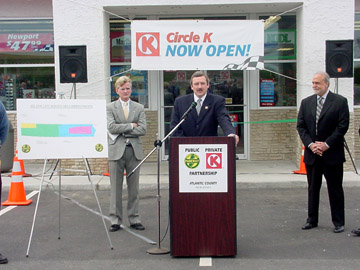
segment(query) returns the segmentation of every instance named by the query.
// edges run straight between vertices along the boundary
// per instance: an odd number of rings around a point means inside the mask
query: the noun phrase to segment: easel
[[[97,203],[102,219],[107,236],[109,241],[110,247],[112,250],[113,248],[109,234],[106,225],[102,211],[97,194],[94,187],[91,177],[91,174],[89,165],[86,158],[82,157],[83,160],[85,165],[86,170],[67,170],[70,171],[79,171],[86,172],[89,181],[93,190]],[[37,214],[38,207],[41,195],[47,162],[47,158],[45,158],[43,170],[40,185],[38,198],[36,204],[35,210],[33,218],[32,226],[30,235],[26,254],[26,257],[28,257],[34,228]],[[52,176],[55,171],[57,166],[59,165],[59,167],[57,171],[58,172],[59,180],[59,230],[58,239],[60,239],[60,230],[61,226],[60,222],[61,218],[61,173],[63,169],[62,170],[61,163],[61,159],[59,159],[56,164],[56,166],[53,171],[51,175]],[[62,92],[60,95],[60,99],[62,99],[64,94]]]

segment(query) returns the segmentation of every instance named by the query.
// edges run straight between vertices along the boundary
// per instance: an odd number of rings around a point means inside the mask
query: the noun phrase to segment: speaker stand
[[[352,164],[354,168],[356,174],[358,174],[358,172],[356,166],[356,165],[352,156],[350,150],[346,141],[345,136],[344,139],[344,147],[347,151],[352,162]],[[335,87],[334,91],[337,95],[338,93],[338,78],[335,78]]]
[[[334,91],[337,95],[338,93],[338,78],[335,78],[335,87]]]
[[[74,97],[75,100],[76,98],[76,83],[73,83]]]

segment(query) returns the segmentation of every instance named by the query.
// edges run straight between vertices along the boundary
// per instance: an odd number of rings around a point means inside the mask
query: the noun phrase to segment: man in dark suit
[[[0,100],[0,148],[4,143],[8,135],[9,127],[9,122],[5,107],[4,106],[2,102]],[[1,168],[1,159],[0,162],[0,209],[1,207],[1,199],[2,187]],[[8,263],[8,259],[4,256],[1,253],[0,256],[0,264],[4,264]]]
[[[116,91],[119,96],[119,99],[107,105],[107,123],[109,136],[108,139],[109,164],[111,191],[110,200],[110,214],[111,224],[110,231],[113,232],[119,230],[123,219],[122,210],[122,196],[123,180],[124,170],[128,173],[132,171],[139,163],[143,156],[142,143],[139,137],[145,135],[146,131],[146,122],[144,106],[130,99],[132,88],[131,80],[127,76],[123,76],[116,80],[115,87]],[[138,209],[139,199],[139,168],[130,177],[126,177],[128,193],[127,213],[130,227],[137,230],[145,230],[144,226],[141,223]]]
[[[323,174],[327,183],[331,211],[332,221],[335,227],[333,231],[337,233],[343,232],[345,221],[343,181],[343,163],[345,162],[344,143],[344,138],[349,126],[349,111],[347,99],[328,90],[330,81],[329,75],[324,72],[319,72],[314,75],[312,82],[312,86],[315,94],[302,100],[297,121],[297,129],[300,137],[305,147],[304,160],[307,172],[308,188],[308,218],[302,229],[307,230],[318,226],[318,217],[320,192]]]
[[[175,101],[171,120],[170,129],[174,128],[180,121],[183,115],[193,102],[197,102],[196,111],[195,109],[190,112],[187,118],[178,128],[174,133],[173,136],[190,136],[194,137],[201,136],[218,136],[218,126],[220,125],[225,136],[234,136],[237,144],[240,138],[236,135],[229,116],[225,106],[225,100],[223,97],[209,93],[208,90],[210,85],[208,76],[199,70],[192,75],[190,83],[193,92],[194,93],[179,97]]]

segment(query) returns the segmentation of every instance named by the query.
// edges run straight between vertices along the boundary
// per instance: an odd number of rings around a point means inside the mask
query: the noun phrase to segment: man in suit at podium
[[[139,137],[145,135],[146,131],[146,122],[144,106],[130,99],[132,88],[130,77],[122,76],[115,82],[115,88],[118,95],[119,99],[107,105],[107,123],[109,135],[108,139],[109,165],[111,190],[110,201],[110,212],[111,226],[109,230],[112,232],[119,230],[123,220],[122,209],[122,199],[123,177],[125,169],[128,174],[138,165],[143,156],[142,143]],[[139,168],[131,176],[126,178],[128,189],[128,194],[127,213],[130,227],[137,230],[144,230],[145,228],[141,223],[138,209],[139,199]]]
[[[196,105],[196,109],[190,111],[187,118],[177,129],[172,136],[179,137],[183,136],[188,137],[211,136],[218,136],[218,126],[220,125],[225,136],[231,136],[235,138],[236,145],[239,141],[239,138],[236,134],[225,106],[225,98],[221,96],[215,95],[208,92],[210,81],[207,75],[201,71],[197,71],[191,76],[190,85],[193,93],[183,96],[178,97],[175,101],[171,120],[170,129],[174,128],[181,120],[182,116],[195,101]]]

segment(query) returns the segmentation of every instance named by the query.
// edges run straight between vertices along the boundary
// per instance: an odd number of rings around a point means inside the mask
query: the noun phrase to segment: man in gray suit
[[[107,125],[109,134],[108,139],[109,164],[111,191],[110,202],[110,212],[111,226],[109,230],[112,232],[119,230],[123,220],[122,209],[122,191],[124,170],[129,174],[139,163],[143,156],[142,143],[139,137],[145,135],[146,131],[146,122],[144,106],[129,99],[132,91],[132,86],[130,78],[126,76],[122,76],[115,82],[115,91],[119,95],[119,99],[107,105]],[[143,230],[145,229],[141,222],[138,210],[139,196],[139,169],[129,177],[126,177],[128,193],[127,213],[130,227],[137,230]]]

